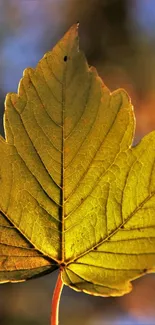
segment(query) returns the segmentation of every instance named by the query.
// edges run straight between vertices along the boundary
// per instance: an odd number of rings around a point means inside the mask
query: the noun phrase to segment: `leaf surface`
[[[79,49],[77,26],[73,26],[51,51],[47,53],[34,69],[26,69],[19,86],[18,94],[12,93],[7,95],[4,121],[6,141],[0,137],[0,281],[16,281],[40,275],[47,272],[51,272],[60,265],[63,269],[62,276],[64,283],[76,290],[81,290],[94,295],[121,295],[130,291],[131,287],[130,281],[144,274],[155,271],[155,132],[148,134],[136,147],[132,147],[135,125],[133,109],[126,91],[120,89],[112,93],[105,86],[94,68],[89,67],[83,54]]]

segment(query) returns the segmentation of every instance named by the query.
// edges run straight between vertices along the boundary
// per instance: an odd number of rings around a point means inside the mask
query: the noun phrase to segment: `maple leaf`
[[[147,134],[137,146],[132,147],[135,125],[133,109],[128,96],[124,90],[120,89],[111,93],[104,84],[94,68],[88,66],[84,54],[79,50],[77,26],[73,26],[51,51],[47,53],[34,69],[26,69],[19,86],[18,94],[13,93],[7,94],[4,121],[6,140],[0,137],[0,282],[11,282],[24,280],[50,272],[60,267],[61,271],[61,281],[74,289],[96,295],[107,296],[119,296],[132,290],[130,281],[146,273],[155,271],[155,132]]]

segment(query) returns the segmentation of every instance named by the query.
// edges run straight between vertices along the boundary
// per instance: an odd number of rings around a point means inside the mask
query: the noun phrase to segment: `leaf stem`
[[[60,270],[57,280],[53,295],[51,309],[51,325],[59,325],[59,306],[61,293],[63,288],[63,284],[61,276],[61,270]]]

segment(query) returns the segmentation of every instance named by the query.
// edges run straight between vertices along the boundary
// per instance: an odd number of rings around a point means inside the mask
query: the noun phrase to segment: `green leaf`
[[[0,282],[23,280],[49,272],[61,266],[63,282],[74,289],[96,295],[119,296],[132,290],[130,281],[146,273],[155,271],[155,132],[150,133],[135,147],[131,147],[134,134],[135,123],[133,109],[128,96],[124,90],[120,89],[111,93],[102,82],[94,68],[89,67],[83,54],[78,47],[77,26],[73,26],[53,50],[47,53],[34,69],[26,69],[19,86],[18,94],[12,93],[7,95],[4,121],[6,141],[0,137]]]

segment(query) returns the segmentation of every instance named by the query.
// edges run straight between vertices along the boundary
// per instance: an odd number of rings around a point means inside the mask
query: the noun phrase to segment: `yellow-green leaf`
[[[4,122],[6,140],[0,138],[0,282],[23,280],[49,272],[61,266],[63,282],[76,290],[81,290],[94,295],[121,295],[132,290],[130,281],[146,273],[155,271],[155,132],[149,133],[136,147],[132,147],[135,124],[133,109],[128,96],[124,90],[120,89],[112,93],[105,86],[94,68],[88,66],[84,54],[79,50],[78,43],[77,26],[73,26],[54,48],[44,56],[35,69],[26,69],[19,86],[18,94],[13,93],[7,94]]]

